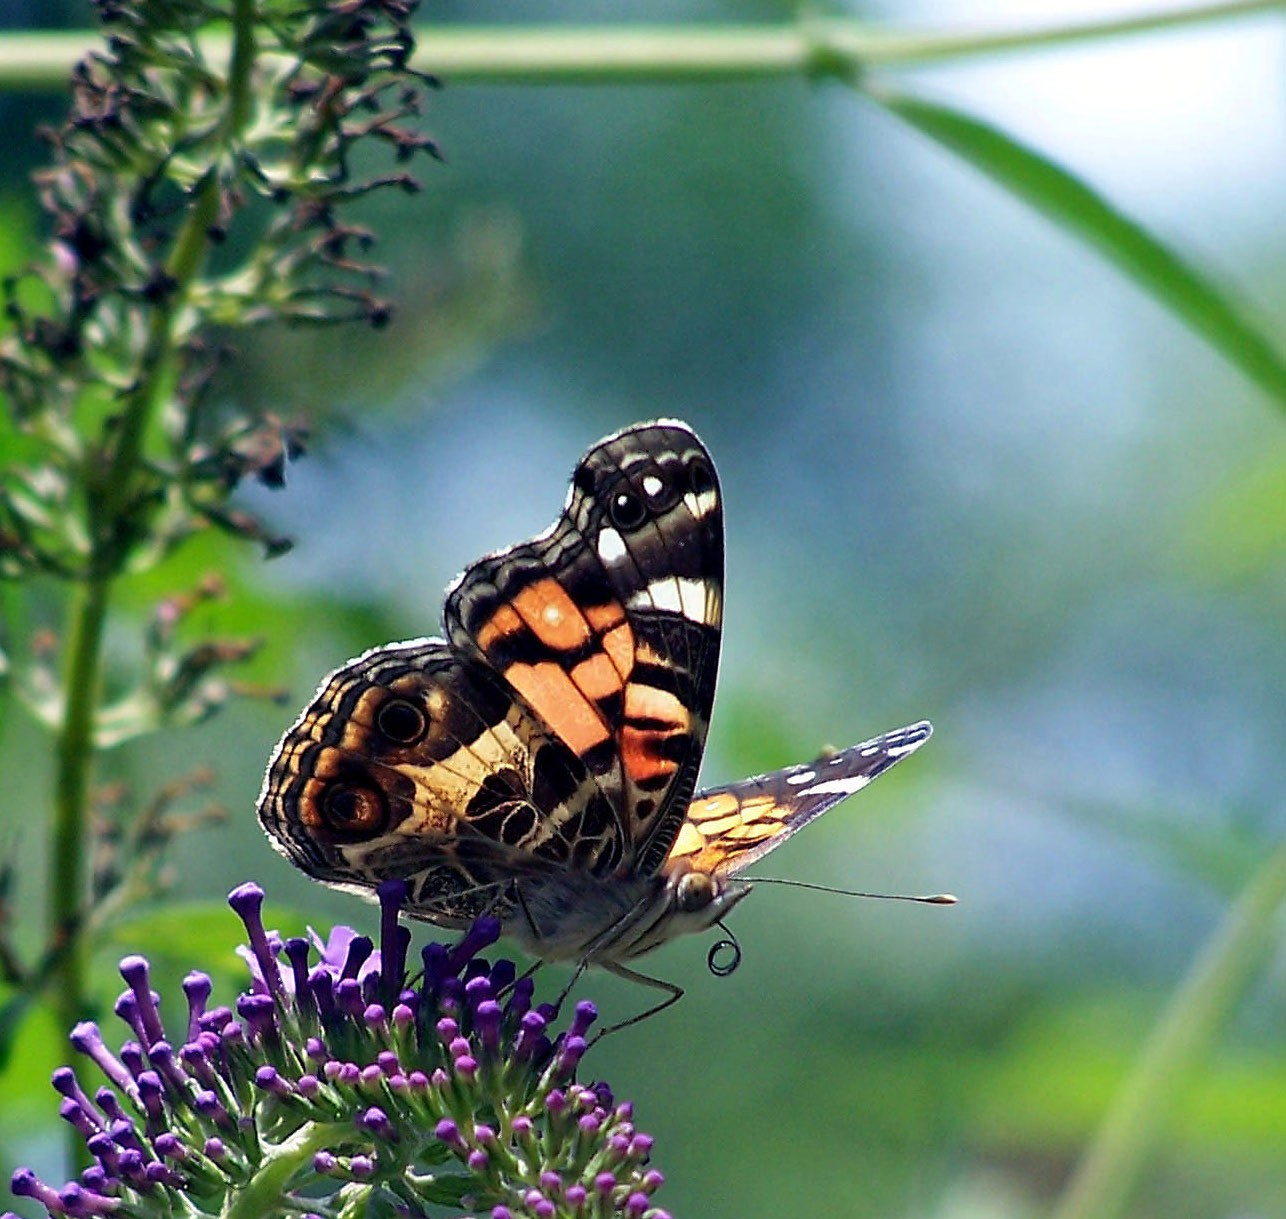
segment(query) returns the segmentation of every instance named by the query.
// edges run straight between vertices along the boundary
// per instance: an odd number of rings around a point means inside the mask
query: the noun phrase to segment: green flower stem
[[[49,944],[54,950],[51,977],[58,1024],[68,1029],[87,1015],[85,982],[89,947],[80,927],[85,898],[89,795],[94,755],[94,720],[98,704],[103,632],[115,578],[121,573],[140,533],[125,527],[134,511],[132,491],[142,468],[145,439],[174,384],[176,345],[189,291],[202,266],[219,206],[218,182],[212,169],[197,188],[166,265],[173,286],[165,301],[154,309],[132,391],[125,397],[107,469],[89,497],[91,559],[88,577],[78,591],[70,613],[62,720],[57,739],[53,837],[49,865]],[[250,70],[254,47],[252,35],[239,32],[229,73],[229,99],[225,131],[231,139],[245,123],[249,110]],[[251,26],[254,0],[237,0],[238,31]],[[85,1154],[74,1131],[69,1131],[69,1146],[77,1158]]]
[[[217,218],[219,184],[212,169],[197,187],[166,267],[173,285],[165,302],[155,307],[149,321],[148,335],[139,363],[139,377],[125,401],[112,460],[102,493],[94,539],[107,551],[101,556],[115,573],[120,570],[124,556],[113,553],[112,541],[124,514],[128,512],[133,480],[139,473],[144,441],[154,418],[173,387],[176,325],[186,304],[187,291],[199,271],[209,244],[209,230]]]
[[[1130,17],[982,31],[911,31],[879,28],[854,20],[804,18],[789,24],[753,26],[421,27],[416,64],[456,83],[556,83],[706,81],[777,76],[851,76],[863,68],[910,67],[989,54],[1117,37],[1282,10],[1280,0],[1218,0]],[[92,44],[93,36],[80,31],[0,36],[0,90],[64,90],[70,65]]]
[[[54,950],[52,975],[58,1027],[69,1028],[85,1017],[84,984],[88,948],[78,931],[83,899],[89,776],[93,747],[93,725],[103,633],[111,580],[95,577],[79,587],[71,613],[62,722],[57,743],[53,835],[50,857],[48,890],[49,946]]]
[[[273,1147],[255,1173],[232,1195],[222,1219],[259,1219],[266,1215],[281,1213],[283,1195],[290,1180],[295,1174],[309,1170],[315,1154],[352,1134],[352,1126],[308,1122],[287,1139]],[[357,1186],[363,1198],[371,1191],[368,1187]]]
[[[1191,967],[1149,1039],[1054,1212],[1053,1219],[1109,1219],[1121,1213],[1146,1158],[1163,1133],[1176,1100],[1196,1064],[1202,1059],[1276,941],[1278,915],[1286,900],[1286,847],[1284,843],[1251,879]]]
[[[255,0],[234,0],[234,22],[232,56],[228,76],[229,102],[226,114],[225,133],[237,136],[245,129],[250,117],[252,96],[251,79],[256,53],[255,28]]]

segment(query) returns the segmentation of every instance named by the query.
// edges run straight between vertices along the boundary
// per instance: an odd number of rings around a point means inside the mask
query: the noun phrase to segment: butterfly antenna
[[[717,977],[727,977],[737,970],[742,960],[742,949],[735,937],[721,920],[714,924],[722,930],[726,938],[718,941],[710,948],[707,957],[708,970]]]
[[[956,904],[958,899],[955,895],[947,893],[928,895],[914,895],[879,893],[843,889],[810,882],[779,878],[753,877],[753,883],[768,883],[801,888],[840,895],[885,900],[895,900],[923,904],[946,905]]]

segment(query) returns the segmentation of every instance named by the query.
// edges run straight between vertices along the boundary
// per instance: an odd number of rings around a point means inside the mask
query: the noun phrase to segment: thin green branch
[[[254,1219],[267,1214],[287,1214],[282,1205],[288,1181],[311,1163],[316,1152],[352,1136],[351,1126],[309,1121],[282,1142],[274,1146],[255,1172],[249,1176],[232,1197],[224,1212],[226,1219]],[[350,1188],[363,1203],[373,1191],[372,1186],[357,1186],[355,1182]]]
[[[457,84],[564,84],[722,81],[783,76],[847,76],[871,68],[907,68],[992,54],[1072,44],[1283,11],[1283,0],[1218,0],[1135,16],[987,30],[921,31],[881,28],[855,20],[802,18],[790,24],[753,26],[680,26],[420,27],[415,65]],[[0,35],[0,90],[64,90],[72,63],[95,44],[96,35],[85,31]],[[210,37],[211,55],[218,53],[217,38]]]
[[[172,285],[166,301],[156,307],[150,318],[147,338],[140,360],[140,375],[125,400],[112,461],[103,489],[95,540],[109,548],[121,515],[128,507],[133,480],[139,472],[144,440],[152,422],[172,386],[174,377],[175,323],[186,304],[187,293],[209,246],[209,231],[217,218],[218,182],[213,168],[197,187],[166,267]],[[107,553],[102,556],[116,567],[116,555]]]
[[[225,118],[224,132],[237,138],[249,122],[252,97],[251,82],[256,53],[255,9],[254,0],[235,0],[233,13],[234,25],[231,62],[229,66],[228,81],[229,100]]]
[[[48,890],[49,944],[53,954],[53,979],[58,1027],[68,1028],[86,1017],[84,998],[87,948],[78,924],[83,910],[89,785],[102,639],[111,581],[94,577],[80,588],[71,612],[64,686],[64,710],[56,748],[53,837],[51,847]]]
[[[1246,886],[1192,966],[1149,1039],[1053,1215],[1053,1219],[1110,1219],[1120,1213],[1149,1153],[1159,1141],[1172,1114],[1176,1098],[1211,1045],[1275,943],[1281,909],[1286,902],[1286,844],[1273,853]]]

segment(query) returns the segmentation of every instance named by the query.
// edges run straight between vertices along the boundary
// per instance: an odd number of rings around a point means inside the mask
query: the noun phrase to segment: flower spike
[[[606,1084],[584,1085],[576,1079],[598,1009],[582,1001],[561,1033],[551,1004],[532,1008],[533,985],[511,962],[480,959],[499,931],[495,919],[478,920],[455,945],[430,944],[422,953],[425,968],[418,985],[406,985],[407,932],[397,920],[407,887],[389,884],[381,890],[380,948],[346,928],[334,928],[325,940],[287,940],[262,925],[263,890],[247,883],[228,899],[246,927],[249,986],[232,1004],[210,1007],[211,980],[197,971],[185,978],[184,1044],[167,1041],[144,957],[128,956],[120,967],[129,987],[117,1008],[133,1039],[113,1053],[95,1024],[76,1025],[71,1042],[107,1082],[93,1093],[70,1066],[53,1073],[63,1116],[84,1140],[93,1162],[75,1181],[55,1190],[26,1167],[15,1173],[10,1188],[54,1216],[168,1219],[180,1210],[191,1219],[240,1213],[356,1213],[420,1213],[431,1204],[465,1205],[477,1213],[535,1219],[583,1214],[668,1219],[651,1201],[664,1178],[650,1165],[653,1141],[635,1129],[630,1103],[617,1104]]]

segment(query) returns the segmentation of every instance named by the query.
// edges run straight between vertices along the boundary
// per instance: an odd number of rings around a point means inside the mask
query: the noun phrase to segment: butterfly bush
[[[81,1136],[92,1162],[76,1179],[56,1188],[23,1167],[12,1176],[12,1193],[35,1200],[51,1216],[421,1216],[435,1205],[469,1209],[496,1218],[623,1215],[636,1219],[669,1219],[651,1200],[663,1176],[649,1165],[653,1139],[635,1128],[630,1102],[616,1103],[609,1085],[576,1081],[596,1007],[582,1000],[560,1032],[556,1007],[533,1003],[534,980],[517,976],[513,961],[479,956],[500,934],[497,919],[480,918],[456,944],[428,943],[413,983],[406,971],[410,932],[397,921],[406,886],[390,881],[381,887],[381,946],[343,926],[325,939],[282,938],[261,922],[262,889],[250,883],[233,890],[228,901],[246,927],[250,985],[231,1006],[215,1005],[210,976],[192,971],[183,982],[187,1011],[180,1045],[166,1035],[145,957],[128,955],[119,966],[127,987],[114,1008],[130,1035],[116,1051],[94,1022],[77,1024],[69,1040],[82,1059],[53,1073],[61,1115]]]

